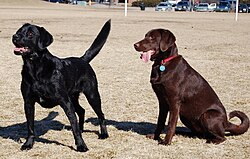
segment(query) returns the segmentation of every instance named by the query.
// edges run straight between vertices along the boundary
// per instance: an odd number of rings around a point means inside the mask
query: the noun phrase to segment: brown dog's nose
[[[136,50],[139,46],[139,44],[137,43],[136,44],[135,42],[134,47]]]

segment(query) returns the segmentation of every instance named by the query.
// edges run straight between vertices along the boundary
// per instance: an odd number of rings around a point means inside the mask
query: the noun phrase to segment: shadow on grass
[[[40,142],[48,144],[54,144],[69,147],[70,149],[77,150],[70,146],[66,145],[61,143],[57,141],[50,140],[40,137],[45,134],[50,130],[60,131],[64,129],[71,131],[71,126],[67,126],[56,120],[54,120],[56,116],[60,115],[58,114],[60,113],[56,112],[53,111],[49,113],[48,116],[43,119],[39,121],[35,121],[34,126],[35,124],[35,133],[36,137],[35,141],[38,142]],[[1,127],[0,125],[0,136],[6,139],[11,139],[18,143],[22,143],[25,142],[20,139],[28,137],[27,136],[27,126],[26,122],[22,122],[24,123],[19,123],[12,125],[4,127]],[[97,131],[93,131],[87,130],[84,132],[89,132],[97,134],[99,133]],[[73,133],[72,135],[72,141],[73,139]]]
[[[138,122],[122,121],[106,120],[106,124],[109,125],[114,126],[116,129],[124,131],[129,131],[137,133],[141,135],[145,135],[154,133],[154,132],[156,128],[156,124],[154,124],[147,122]],[[196,137],[196,135],[195,134],[191,132],[191,130],[185,127],[177,127],[176,130],[176,134],[179,135],[190,137]],[[89,118],[84,122],[89,122],[96,126],[98,125],[98,119],[96,118]],[[165,133],[166,133],[167,130],[166,129],[162,132]]]
[[[67,126],[56,120],[54,120],[56,116],[60,113],[56,112],[53,111],[48,114],[48,116],[43,119],[39,121],[35,120],[35,131],[36,137],[35,141],[44,143],[49,144],[54,144],[67,147],[71,149],[76,150],[76,149],[71,146],[66,145],[56,141],[43,138],[41,136],[45,134],[50,130],[60,131],[64,129],[71,131],[71,126]],[[156,127],[156,124],[154,124],[147,122],[138,122],[122,121],[106,120],[106,124],[114,126],[116,129],[124,131],[131,131],[137,133],[141,135],[153,134]],[[2,138],[15,140],[13,141],[20,143],[21,143],[25,142],[20,139],[28,137],[27,136],[27,127],[26,122],[22,122],[24,123],[19,123],[12,125],[4,127],[0,127],[0,135]],[[193,137],[195,136],[188,128],[184,127],[177,127],[176,130],[176,134],[182,135],[184,136]],[[85,122],[89,122],[94,125],[97,126],[99,125],[98,121],[100,121],[96,118],[88,118]],[[97,131],[88,130],[84,130],[84,132],[93,133],[99,135],[99,132]]]

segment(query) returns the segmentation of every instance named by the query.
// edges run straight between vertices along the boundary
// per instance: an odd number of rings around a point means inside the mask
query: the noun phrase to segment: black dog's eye
[[[35,34],[31,31],[28,31],[27,34],[28,37],[31,37]]]

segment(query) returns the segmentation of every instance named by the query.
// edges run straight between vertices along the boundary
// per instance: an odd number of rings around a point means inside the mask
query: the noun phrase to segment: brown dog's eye
[[[150,40],[154,40],[156,38],[152,36],[149,37]]]

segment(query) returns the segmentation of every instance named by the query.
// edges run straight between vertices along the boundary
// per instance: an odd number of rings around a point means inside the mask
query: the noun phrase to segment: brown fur
[[[170,31],[162,29],[155,29],[148,32],[142,40],[134,44],[136,51],[141,52],[148,52],[150,49],[154,51],[150,60],[154,61],[152,68],[151,77],[150,81],[158,99],[160,109],[158,118],[157,127],[154,134],[147,135],[147,137],[159,140],[161,144],[170,144],[176,129],[177,121],[179,116],[184,125],[197,135],[207,139],[208,143],[212,142],[213,143],[218,144],[226,140],[225,135],[225,131],[227,131],[234,135],[244,134],[249,129],[249,118],[243,113],[239,111],[234,111],[229,114],[229,118],[238,117],[241,121],[240,125],[233,124],[228,121],[225,109],[215,92],[201,75],[193,69],[181,55],[178,55],[178,50],[175,42],[176,38]],[[160,134],[164,128],[168,113],[169,111],[169,119],[167,127],[167,133],[164,140],[160,140]],[[163,60],[173,56],[175,57],[169,61],[162,63]],[[158,68],[162,65],[164,65],[166,69],[162,71]]]

